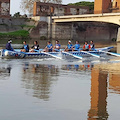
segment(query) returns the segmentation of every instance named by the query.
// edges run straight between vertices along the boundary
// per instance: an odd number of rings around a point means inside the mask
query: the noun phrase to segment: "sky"
[[[20,5],[21,0],[11,0],[11,4],[10,13],[11,14],[13,15],[14,13],[19,12],[22,14],[28,14],[26,13],[25,13],[21,10]],[[61,3],[65,4],[78,2],[83,1],[95,1],[93,0],[73,0],[75,1],[71,0],[62,0],[63,2]]]

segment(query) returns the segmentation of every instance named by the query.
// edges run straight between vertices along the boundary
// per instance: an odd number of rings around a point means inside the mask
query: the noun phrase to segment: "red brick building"
[[[10,0],[0,0],[0,17],[10,17]]]
[[[68,5],[57,4],[49,3],[35,2],[34,3],[33,16],[49,16],[51,13],[53,16],[64,15],[74,15],[85,14],[89,13],[89,7],[78,6]]]

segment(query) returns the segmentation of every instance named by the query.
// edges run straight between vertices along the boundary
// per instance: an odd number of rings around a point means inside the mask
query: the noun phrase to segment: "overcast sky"
[[[15,14],[13,13],[20,12],[21,14],[25,14],[23,12],[20,8],[20,4],[21,0],[11,0],[11,7],[10,14]],[[63,0],[63,4],[73,3],[77,2],[84,1],[95,1],[93,0],[74,0],[75,1],[73,2],[73,0],[67,0]]]

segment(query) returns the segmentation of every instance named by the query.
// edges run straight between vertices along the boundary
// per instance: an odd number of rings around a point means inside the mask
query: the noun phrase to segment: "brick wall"
[[[76,14],[74,15],[80,14],[84,14],[89,13],[89,7],[83,6],[66,5],[58,4],[49,3],[35,2],[34,4],[33,15],[36,16],[49,16],[51,13],[53,16],[62,15],[69,15]]]
[[[10,0],[0,0],[0,17],[10,17]]]

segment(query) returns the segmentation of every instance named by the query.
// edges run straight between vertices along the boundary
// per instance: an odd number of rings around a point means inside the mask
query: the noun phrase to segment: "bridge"
[[[85,21],[89,21],[104,22],[111,23],[115,24],[120,25],[120,13],[106,13],[102,14],[94,14],[80,15],[73,15],[69,16],[71,15],[67,16],[56,16],[52,17],[52,19],[54,23],[67,22],[72,22]]]
[[[120,26],[120,13],[104,13],[102,14],[94,14],[80,15],[76,15],[62,16],[54,16],[52,17],[53,23],[58,23],[73,22],[81,22],[79,21],[84,22],[84,21],[95,22],[102,22],[115,24]],[[120,42],[120,28],[118,29],[117,42]]]

